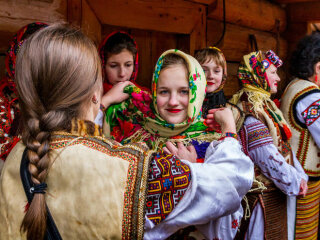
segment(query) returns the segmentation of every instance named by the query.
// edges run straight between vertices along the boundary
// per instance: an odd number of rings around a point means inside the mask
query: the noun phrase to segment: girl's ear
[[[320,75],[320,61],[316,63],[314,68],[315,70],[314,74],[316,75]]]

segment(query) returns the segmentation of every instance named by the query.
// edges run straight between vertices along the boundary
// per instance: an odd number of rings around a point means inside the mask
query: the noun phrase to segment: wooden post
[[[82,0],[67,0],[67,19],[70,25],[78,27],[81,27],[82,19]]]

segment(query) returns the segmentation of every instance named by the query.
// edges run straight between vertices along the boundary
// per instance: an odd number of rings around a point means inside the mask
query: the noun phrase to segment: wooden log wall
[[[0,0],[0,77],[3,77],[3,55],[8,45],[9,41],[19,28],[31,22],[38,21],[49,23],[60,21],[66,21],[80,28],[98,45],[105,36],[115,30],[124,30],[129,32],[137,41],[139,48],[139,66],[138,83],[144,86],[149,86],[156,60],[163,51],[172,48],[177,48],[189,53],[193,54],[194,50],[207,46],[212,46],[216,45],[224,31],[223,12],[223,0],[120,0],[114,1],[106,0]],[[303,7],[297,3],[291,4],[284,8],[289,0],[225,0],[225,31],[223,40],[217,45],[225,54],[228,64],[228,80],[225,91],[227,96],[230,96],[240,88],[236,77],[237,69],[242,56],[254,50],[250,44],[249,35],[254,35],[259,49],[264,50],[273,49],[285,61],[293,45],[291,39],[298,39],[308,31],[307,23],[316,19],[309,16],[319,16],[315,9],[320,8],[319,3],[302,3]],[[281,90],[286,86],[285,80],[280,85]],[[286,80],[286,75],[282,71],[281,77]],[[309,9],[313,14],[308,13]]]
[[[8,47],[10,41],[17,31],[22,27],[30,23],[38,21],[46,23],[65,22],[67,21],[67,4],[65,0],[0,0],[0,80],[4,75],[4,55]]]
[[[225,88],[225,94],[229,97],[237,91],[240,87],[236,76],[239,63],[244,55],[256,50],[250,45],[250,35],[254,35],[257,43],[258,49],[264,51],[271,49],[277,53],[282,59],[286,60],[287,52],[287,41],[282,35],[287,26],[286,19],[286,11],[279,5],[266,0],[247,1],[245,0],[225,0],[225,17],[226,21],[224,37],[222,41],[217,45],[217,43],[223,33],[224,26],[223,21],[223,0],[218,0],[208,7],[207,24],[207,46],[212,46],[216,45],[224,52],[228,65],[228,79]],[[281,77],[285,78],[284,71],[279,70]],[[279,84],[281,91],[286,85],[281,83]]]

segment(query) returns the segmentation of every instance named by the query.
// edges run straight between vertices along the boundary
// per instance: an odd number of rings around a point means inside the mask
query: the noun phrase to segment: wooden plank
[[[51,3],[41,2],[34,2],[24,3],[9,1],[1,1],[0,16],[0,31],[12,33],[16,33],[20,28],[32,22],[39,21],[47,23],[52,23],[62,21],[66,21],[67,11],[67,6],[66,1],[62,0],[55,0]]]
[[[320,21],[320,3],[318,0],[317,2],[313,2],[299,3],[289,4],[287,7],[288,21],[293,22],[315,22]]]
[[[231,98],[233,94],[235,94],[241,87],[239,81],[237,77],[237,72],[239,67],[239,63],[227,63],[227,72],[228,74],[226,83],[224,87],[224,92],[227,99]]]
[[[201,17],[194,27],[194,28],[190,35],[190,52],[193,56],[195,50],[203,48],[206,46],[206,16],[205,12],[202,11],[201,13]]]
[[[277,21],[279,21],[279,31],[282,32],[286,29],[286,11],[277,4],[273,3],[266,0],[227,0],[226,3],[226,22],[242,26],[264,31],[277,32]],[[217,0],[217,4],[213,7],[209,7],[207,17],[216,20],[223,21],[223,0]]]
[[[67,0],[67,17],[69,24],[73,25],[71,26],[81,27],[82,19],[82,0]]]
[[[258,48],[263,51],[266,51],[270,49],[276,51],[277,47],[277,39],[276,35],[268,32],[259,31],[248,28],[242,27],[232,24],[227,24],[225,33],[223,41],[217,46],[224,52],[227,61],[240,61],[243,55],[247,54],[252,51],[249,40],[249,34],[254,34],[256,37]],[[208,19],[207,22],[207,46],[214,46],[220,38],[222,32],[223,26],[222,22]],[[287,42],[284,38],[280,37],[278,44],[279,52],[279,56],[284,59],[287,54]]]
[[[86,0],[82,0],[82,13],[81,24],[81,28],[85,34],[91,38],[97,46],[100,44],[101,40],[101,31],[102,31],[100,22],[99,21],[95,15],[95,14],[87,3],[87,1]]]
[[[186,0],[188,1],[196,3],[202,3],[200,4],[210,5],[216,2],[218,0]]]
[[[275,2],[281,4],[289,4],[301,2],[314,2],[318,0],[272,0]]]
[[[161,1],[153,0],[154,1],[146,0],[122,0],[114,1],[97,0],[93,1],[88,1],[89,4],[102,24],[106,24],[131,28],[168,32],[190,34],[196,24],[202,16],[202,13],[205,12],[205,6],[187,1],[179,0],[165,0]]]

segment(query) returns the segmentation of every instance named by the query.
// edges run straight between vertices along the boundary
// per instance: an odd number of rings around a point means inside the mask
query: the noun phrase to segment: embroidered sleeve
[[[259,121],[254,121],[256,122],[252,122],[246,125],[246,129],[248,138],[248,148],[249,152],[255,149],[266,145],[273,144],[273,141],[270,135],[268,128],[263,124]]]
[[[320,114],[320,99],[314,102],[305,109],[301,114],[304,119],[307,126],[310,126],[312,124],[319,118]]]
[[[161,154],[157,154],[151,164],[149,172],[148,188],[146,208],[146,216],[156,225],[166,218],[167,215],[171,213],[174,208],[179,202],[184,195],[189,185],[191,179],[191,175],[190,168],[186,164],[182,162],[173,155]]]

